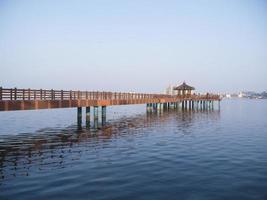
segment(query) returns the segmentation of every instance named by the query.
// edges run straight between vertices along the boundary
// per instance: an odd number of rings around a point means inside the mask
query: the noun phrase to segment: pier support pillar
[[[89,128],[90,126],[90,107],[86,107],[86,127]]]
[[[212,104],[210,100],[209,103],[209,110],[212,110]]]
[[[166,103],[163,103],[163,110],[167,109],[166,108]]]
[[[94,128],[97,129],[98,127],[98,106],[94,106]]]
[[[78,128],[81,128],[82,126],[82,107],[77,107],[77,122]]]
[[[149,112],[150,112],[150,105],[148,103],[146,106],[146,111]]]
[[[188,101],[189,105],[188,106],[190,111],[192,108],[192,101]]]
[[[155,103],[153,103],[153,111],[156,111],[157,109],[157,104]]]
[[[102,125],[103,127],[106,123],[106,106],[102,106],[102,110],[101,108],[102,114]]]

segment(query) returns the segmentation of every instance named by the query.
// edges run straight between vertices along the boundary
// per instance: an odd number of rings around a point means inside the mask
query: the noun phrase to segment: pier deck
[[[4,88],[0,88],[0,111],[25,110],[42,109],[65,108],[76,107],[105,106],[118,105],[141,104],[159,104],[180,102],[187,101],[220,101],[219,95],[208,94],[202,95],[188,94],[190,95],[172,95],[156,94],[134,93],[108,92],[100,92],[78,91],[49,90],[45,90],[25,89],[9,88],[11,89]]]

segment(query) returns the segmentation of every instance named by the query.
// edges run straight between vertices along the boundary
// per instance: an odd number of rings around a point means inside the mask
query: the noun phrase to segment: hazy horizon
[[[4,87],[95,90],[116,91],[161,92],[170,84],[179,84],[185,81],[196,88],[200,92],[236,92],[244,90],[261,92],[267,89],[267,2],[263,0],[251,1],[247,0],[221,1],[107,1],[15,1],[1,0],[0,5],[0,86]]]

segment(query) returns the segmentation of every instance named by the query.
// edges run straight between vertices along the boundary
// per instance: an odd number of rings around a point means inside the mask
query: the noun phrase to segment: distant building
[[[165,93],[168,95],[177,95],[177,91],[174,90],[174,87],[176,86],[170,85],[166,88]]]
[[[240,92],[238,95],[239,98],[243,98],[244,96],[243,92]]]

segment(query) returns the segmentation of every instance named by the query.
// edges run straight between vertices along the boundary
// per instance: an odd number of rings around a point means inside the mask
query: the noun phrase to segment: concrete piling
[[[97,129],[98,127],[98,106],[94,106],[94,128]]]
[[[79,128],[82,126],[82,107],[77,107],[77,124]]]
[[[86,107],[86,127],[89,128],[90,126],[90,107]]]
[[[102,106],[102,110],[101,108],[102,114],[102,125],[103,127],[106,123],[106,106]]]

